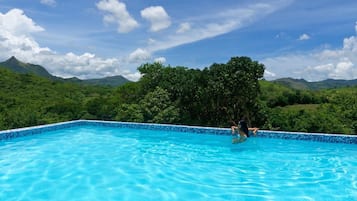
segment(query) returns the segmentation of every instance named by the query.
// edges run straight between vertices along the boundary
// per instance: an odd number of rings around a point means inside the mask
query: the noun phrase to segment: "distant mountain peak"
[[[8,63],[15,64],[21,63],[15,56],[11,56],[9,59],[4,62],[4,63]]]
[[[321,81],[313,82],[309,82],[303,79],[285,78],[281,78],[279,79],[271,81],[277,83],[278,83],[294,89],[304,90],[305,89],[316,90],[334,88],[344,87],[349,86],[353,86],[357,85],[357,79],[353,80],[342,80],[328,79]]]
[[[0,66],[3,68],[5,68],[14,72],[24,74],[33,74],[44,77],[52,79],[53,77],[45,68],[39,65],[37,65],[26,63],[19,61],[14,55],[7,60],[3,62],[0,62]]]
[[[57,80],[73,82],[86,84],[97,85],[114,86],[118,86],[126,83],[131,81],[127,80],[124,76],[118,75],[110,77],[94,79],[85,80],[81,80],[75,77],[73,78],[65,79],[51,75],[45,68],[39,65],[36,65],[28,63],[24,63],[20,61],[14,56],[12,56],[7,60],[3,62],[0,62],[0,69],[3,68],[7,69],[13,72],[24,74],[33,74],[53,80]]]
[[[7,60],[16,60],[18,59],[14,56],[12,56]]]

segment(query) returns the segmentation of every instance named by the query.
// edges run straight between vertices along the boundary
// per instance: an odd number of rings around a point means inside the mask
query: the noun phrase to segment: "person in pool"
[[[233,137],[232,139],[232,143],[240,143],[246,141],[246,140],[249,136],[250,138],[249,131],[252,131],[255,136],[256,134],[256,133],[259,129],[260,128],[253,127],[249,128],[247,124],[245,119],[247,118],[241,118],[243,119],[238,122],[238,126],[232,119],[231,124],[231,128]],[[237,134],[234,133],[238,132],[237,133]],[[239,133],[239,137],[238,135]]]

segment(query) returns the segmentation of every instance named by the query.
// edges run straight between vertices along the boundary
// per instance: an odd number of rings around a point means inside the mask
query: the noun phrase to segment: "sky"
[[[216,63],[227,63],[231,57],[246,56],[265,65],[264,79],[271,80],[286,77],[316,81],[328,79],[357,79],[357,0],[198,0],[51,0],[0,0],[0,62],[14,56],[24,62],[44,66],[51,74],[62,77],[77,77],[81,79],[99,78],[117,75],[122,75],[132,81],[137,81],[141,76],[136,68],[145,63],[159,62],[167,66],[182,66],[195,69],[202,69]]]

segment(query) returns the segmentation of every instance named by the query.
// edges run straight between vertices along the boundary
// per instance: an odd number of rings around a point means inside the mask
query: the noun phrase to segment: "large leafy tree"
[[[150,92],[158,86],[167,91],[171,101],[176,102],[180,109],[181,119],[181,123],[217,126],[226,126],[229,119],[237,119],[243,115],[245,115],[252,119],[257,109],[257,97],[260,92],[258,80],[263,77],[264,69],[264,65],[252,60],[247,57],[233,57],[227,64],[215,64],[203,70],[195,70],[182,67],[166,67],[158,63],[142,65],[139,70],[143,75],[140,82],[143,87],[145,92]]]
[[[142,93],[145,94],[149,93],[156,89],[157,86],[163,89],[168,93],[170,101],[175,103],[179,109],[180,115],[180,120],[175,123],[195,124],[199,124],[202,122],[198,120],[201,116],[199,111],[202,107],[198,104],[199,102],[199,98],[197,95],[199,90],[203,85],[199,81],[201,74],[201,70],[189,69],[185,67],[178,67],[164,66],[159,63],[154,63],[152,64],[145,64],[139,67],[138,69],[143,76],[142,77],[139,82],[139,85],[142,86]]]
[[[223,120],[227,121],[231,119],[236,120],[245,115],[250,120],[254,118],[257,109],[259,108],[257,104],[257,99],[260,93],[260,86],[258,80],[262,78],[264,73],[264,65],[252,60],[248,57],[233,57],[225,64],[213,64],[209,69],[205,69],[204,72],[206,74],[207,78],[206,100],[208,100],[207,104],[211,111],[210,113],[212,124],[224,124]]]
[[[179,117],[179,111],[176,107],[174,103],[170,100],[169,94],[166,90],[159,87],[155,87],[157,88],[152,92],[149,92],[141,102],[140,100],[140,105],[141,105],[144,116],[144,122],[161,123],[173,123],[178,121]]]
[[[5,129],[36,125],[76,119],[98,119],[143,122],[168,123],[207,126],[228,126],[228,120],[232,119],[236,120],[244,115],[248,117],[252,125],[267,129],[277,129],[287,131],[297,131],[357,134],[357,87],[351,87],[316,91],[304,90],[297,90],[271,82],[261,80],[265,67],[247,57],[233,57],[226,63],[212,65],[202,70],[188,68],[180,66],[176,67],[166,66],[159,63],[145,64],[138,68],[143,77],[137,82],[133,82],[116,88],[112,87],[86,86],[72,83],[52,81],[29,74],[18,74],[0,68],[0,129]]]
[[[124,104],[119,105],[117,109],[117,115],[115,116],[115,120],[120,121],[139,122],[144,122],[144,115],[141,107],[140,104],[128,104],[124,103]]]

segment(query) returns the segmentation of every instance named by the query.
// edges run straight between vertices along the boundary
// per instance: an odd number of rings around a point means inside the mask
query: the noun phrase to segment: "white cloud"
[[[264,73],[264,77],[267,78],[273,78],[277,75],[276,74],[271,72],[267,70],[265,70]]]
[[[352,79],[353,78],[357,78],[357,70],[357,69],[352,67],[354,67],[354,65],[347,57],[346,59],[341,61],[337,63],[335,68],[330,72],[329,77],[336,79],[343,79],[348,78]],[[355,75],[356,77],[354,77]]]
[[[137,49],[129,55],[129,62],[134,63],[141,63],[146,62],[150,60],[151,56],[150,52],[149,52],[146,50],[139,48]]]
[[[163,64],[166,62],[166,58],[164,57],[157,57],[159,58],[155,58],[154,61],[155,62]]]
[[[41,0],[40,3],[50,6],[54,7],[55,5],[56,7],[56,0]]]
[[[18,9],[13,9],[4,14],[0,13],[0,33],[4,33],[9,32],[14,35],[19,36],[24,35],[28,37],[30,33],[44,31],[44,28],[35,24],[31,18],[29,18],[25,15],[24,14],[22,10]]]
[[[274,74],[266,74],[266,79],[274,79],[284,77],[304,78],[310,81],[318,81],[330,78],[335,79],[357,79],[357,36],[352,36],[344,39],[342,48],[338,49],[327,49],[310,53],[303,53],[292,55],[288,55],[270,58],[267,58],[261,61],[265,65],[267,70]],[[356,34],[357,32],[357,24],[356,26]]]
[[[354,35],[353,37],[345,38],[343,41],[343,51],[346,52],[357,52],[357,39]]]
[[[171,21],[169,16],[166,12],[164,8],[160,6],[153,6],[144,9],[141,11],[141,15],[144,19],[148,20],[151,24],[150,31],[155,32],[168,28],[171,24]]]
[[[131,73],[130,71],[124,71],[123,73],[124,77],[130,80],[135,81],[139,80],[140,79],[142,75],[141,76],[140,72]]]
[[[139,25],[135,19],[130,15],[126,8],[126,6],[124,3],[120,2],[117,0],[102,0],[96,4],[97,8],[102,11],[106,13],[103,19],[105,23],[114,23],[118,24],[118,32],[121,33],[126,33],[131,31],[139,26]]]
[[[0,50],[2,55],[12,56],[12,54],[22,54],[23,52],[30,51],[36,54],[42,52],[46,52],[51,51],[47,48],[41,48],[37,42],[31,37],[31,33],[44,31],[44,29],[36,24],[29,18],[25,15],[22,10],[18,9],[13,9],[4,14],[0,13],[0,37],[1,41],[0,46]]]
[[[71,52],[64,55],[60,55],[44,56],[38,55],[35,59],[41,63],[46,62],[46,66],[48,66],[51,72],[62,77],[69,77],[76,76],[82,78],[90,78],[112,76],[120,73],[119,68],[119,62],[116,58],[108,59],[103,59],[98,57],[93,54],[89,53],[85,53],[81,55],[77,55]]]
[[[275,3],[261,3],[249,5],[245,7],[233,8],[216,13],[211,13],[207,16],[197,16],[196,18],[192,17],[188,20],[181,24],[178,30],[173,33],[161,38],[148,46],[146,49],[152,52],[166,49],[182,45],[213,37],[230,32],[236,29],[247,25],[253,22],[258,19],[263,17],[273,12],[282,7],[286,6],[290,1],[278,1]]]
[[[331,63],[314,66],[310,66],[305,68],[301,71],[307,75],[312,75],[310,76],[309,76],[312,81],[328,79],[328,78],[333,79],[357,79],[357,70],[355,67],[354,69],[354,64],[347,58],[341,58],[341,60],[334,63]],[[311,78],[314,77],[319,78],[315,80]]]
[[[147,42],[147,44],[151,45],[152,44],[156,42],[157,41],[151,38],[149,38]]]
[[[184,33],[190,30],[191,28],[191,24],[187,22],[183,23],[181,23],[176,33]]]
[[[33,22],[30,18],[26,16],[22,10],[17,9],[13,9],[4,14],[0,13],[0,59],[3,60],[7,59],[12,56],[16,56],[20,60],[29,63],[38,64],[44,66],[51,74],[62,77],[71,77],[75,76],[82,79],[94,78],[117,75],[121,75],[134,80],[139,78],[136,71],[133,73],[127,70],[121,69],[121,65],[124,61],[114,58],[104,59],[90,53],[85,53],[81,55],[77,55],[73,53],[62,54],[58,54],[47,47],[41,47],[34,39],[31,34],[35,32],[44,31],[44,29]]]
[[[309,35],[304,33],[305,34],[300,35],[299,40],[309,40],[310,38],[310,36]]]

